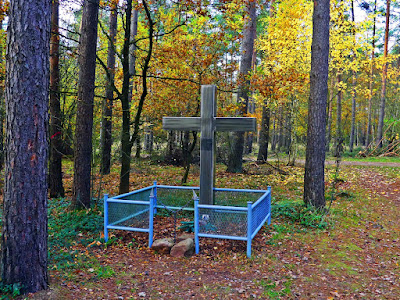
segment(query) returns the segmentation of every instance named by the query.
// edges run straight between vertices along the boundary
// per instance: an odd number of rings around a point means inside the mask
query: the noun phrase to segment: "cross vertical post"
[[[216,87],[213,85],[205,85],[201,87],[201,115],[200,132],[201,130],[200,149],[201,153],[200,160],[200,198],[202,204],[213,204],[215,170],[214,166],[215,162],[214,147],[215,149],[215,128],[216,106],[215,96],[216,92]]]

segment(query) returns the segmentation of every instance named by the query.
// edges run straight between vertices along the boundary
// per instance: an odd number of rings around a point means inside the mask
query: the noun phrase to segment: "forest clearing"
[[[276,174],[268,165],[245,164],[246,174],[239,175],[225,172],[222,165],[217,166],[217,186],[227,186],[237,188],[264,188],[268,185],[274,186],[273,195],[272,222],[270,226],[265,225],[253,240],[253,255],[250,260],[245,256],[246,242],[224,240],[200,239],[202,252],[190,258],[176,258],[163,254],[158,254],[148,248],[148,236],[142,233],[130,233],[114,230],[109,242],[105,244],[102,238],[102,218],[101,201],[88,212],[69,212],[66,200],[53,200],[49,225],[50,261],[50,290],[28,296],[28,299],[240,299],[396,299],[400,297],[399,279],[400,269],[400,208],[400,162],[395,160],[390,163],[398,166],[343,166],[340,171],[332,203],[327,215],[302,207],[302,175],[304,166],[282,167],[289,175]],[[151,164],[148,160],[139,161],[131,185],[137,188],[149,185],[155,179],[164,184],[177,185],[184,170],[174,166]],[[173,236],[173,219],[169,216],[164,216],[157,220],[155,235],[160,237]],[[103,178],[101,186],[112,194],[117,193],[116,170]],[[330,165],[327,170],[327,195],[330,195],[335,168]],[[71,194],[71,162],[65,170],[67,179],[65,183],[67,195]],[[190,179],[192,185],[198,185],[198,168]],[[94,186],[100,186],[99,177]]]
[[[122,0],[43,1],[6,0],[0,2],[0,169],[2,175],[0,298],[35,299],[235,299],[399,299],[399,267],[400,59],[400,2],[391,0]],[[176,232],[188,231],[183,240]],[[165,241],[166,250],[158,248]]]

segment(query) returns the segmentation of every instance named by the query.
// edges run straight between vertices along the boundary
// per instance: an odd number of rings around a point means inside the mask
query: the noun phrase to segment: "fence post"
[[[247,209],[248,207],[247,214],[247,257],[250,258],[251,256],[251,252],[252,234],[252,202],[248,201],[250,202],[247,202]]]
[[[194,200],[194,222],[195,240],[195,253],[198,254],[199,252],[199,235],[198,237],[199,231],[199,211],[198,209],[199,199],[197,196]]]
[[[268,186],[267,188],[269,193],[267,201],[268,212],[266,213],[269,213],[269,218],[268,216],[267,224],[270,225],[271,223],[271,186]]]
[[[155,199],[154,194],[152,189],[150,196],[149,211],[149,248],[151,248],[153,241],[153,228],[154,210],[154,205]]]
[[[153,183],[154,185],[154,189],[153,187],[154,193],[154,214],[157,214],[157,181],[154,181]]]
[[[108,228],[107,230],[108,222],[108,207],[107,202],[108,198],[108,194],[104,194],[104,238],[106,243],[108,240]]]

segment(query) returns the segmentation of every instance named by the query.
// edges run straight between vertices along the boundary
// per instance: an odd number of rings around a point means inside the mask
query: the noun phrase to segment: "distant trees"
[[[313,33],[311,53],[310,92],[308,115],[307,140],[306,149],[306,157],[304,181],[304,201],[306,205],[311,205],[318,208],[325,207],[324,165],[325,159],[326,108],[328,92],[328,78],[329,38],[330,0],[314,1],[313,24]]]
[[[36,1],[16,0],[10,2],[8,26],[6,98],[6,152],[3,219],[2,230],[2,284],[21,284],[23,293],[34,292],[48,288],[47,258],[47,186],[48,140],[47,127],[48,123],[49,55],[50,25],[51,10],[50,1]]]

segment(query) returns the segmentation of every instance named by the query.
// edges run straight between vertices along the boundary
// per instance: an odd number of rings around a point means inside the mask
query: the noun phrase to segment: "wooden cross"
[[[201,135],[200,144],[200,204],[214,204],[214,194],[213,190],[214,186],[215,142],[215,131],[256,131],[256,118],[232,117],[216,117],[217,106],[215,97],[216,93],[216,86],[212,85],[203,85],[201,88],[201,117],[163,117],[163,129],[168,130],[193,131],[200,131]]]

